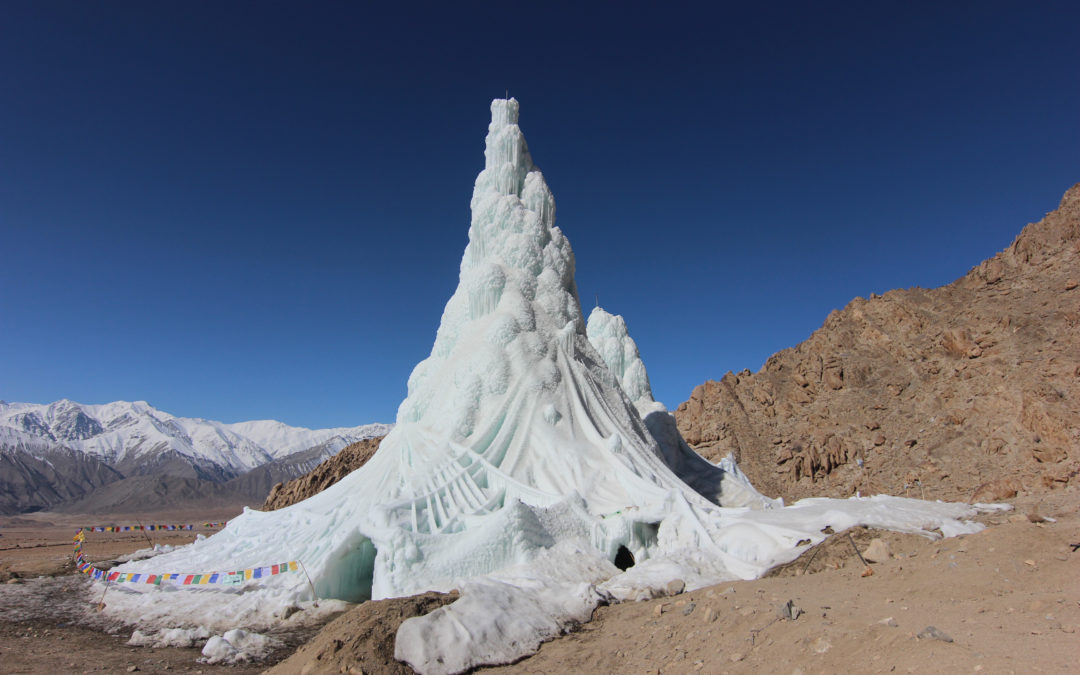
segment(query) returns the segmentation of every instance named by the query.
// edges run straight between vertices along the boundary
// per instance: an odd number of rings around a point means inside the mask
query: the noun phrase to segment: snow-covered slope
[[[195,476],[215,480],[228,479],[274,461],[321,445],[328,457],[349,443],[387,433],[391,425],[373,424],[355,427],[314,430],[288,426],[273,419],[229,424],[210,420],[178,417],[154,408],[144,401],[119,401],[101,405],[84,405],[65,399],[49,404],[12,403],[0,402],[0,447],[11,448],[19,444],[23,451],[38,455],[46,450],[64,447],[83,453],[131,476],[160,471],[164,464],[187,465]]]

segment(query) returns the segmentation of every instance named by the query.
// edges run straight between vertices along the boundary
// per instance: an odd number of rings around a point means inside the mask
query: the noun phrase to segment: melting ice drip
[[[972,530],[952,520],[972,512],[965,505],[916,505],[911,500],[802,502],[786,509],[759,494],[731,462],[713,466],[686,446],[666,408],[652,400],[646,370],[622,319],[597,309],[585,324],[574,279],[574,258],[569,242],[555,223],[555,200],[532,159],[518,124],[518,102],[511,99],[492,102],[483,170],[477,177],[471,202],[472,220],[457,288],[445,307],[431,355],[414,368],[396,425],[367,464],[322,493],[289,508],[271,512],[248,511],[212,537],[158,558],[123,565],[121,571],[238,569],[280,558],[302,560],[320,597],[354,601],[461,587],[463,580],[513,574],[515,587],[562,603],[535,612],[566,615],[594,606],[603,592],[621,598],[646,596],[677,575],[692,588],[733,578],[752,578],[800,553],[796,542],[821,540],[820,528],[861,524],[917,532],[940,526],[945,533]],[[252,622],[274,609],[311,597],[306,582],[282,580],[231,599],[235,612],[245,612]],[[167,622],[180,600],[156,604],[150,592],[143,598],[122,597],[109,608]],[[206,622],[217,616],[220,600],[191,595],[189,618],[201,612]],[[421,634],[401,643],[429,653],[434,642]],[[627,553],[638,564],[621,574],[610,562]],[[426,653],[415,657],[444,664],[443,655]],[[482,594],[466,589],[459,608]]]

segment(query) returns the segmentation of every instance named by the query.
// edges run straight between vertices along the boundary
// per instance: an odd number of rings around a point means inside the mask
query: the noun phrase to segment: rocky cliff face
[[[1066,192],[1059,209],[1025,228],[1011,246],[951,284],[937,289],[912,288],[857,299],[827,317],[823,326],[801,344],[773,355],[756,374],[747,370],[699,385],[675,413],[683,436],[701,453],[714,461],[731,452],[756,486],[766,494],[791,500],[807,496],[843,496],[884,492],[925,498],[990,500],[1007,498],[1016,491],[1038,491],[1066,485],[1080,469],[1080,183]]]
[[[344,448],[332,457],[324,461],[308,473],[285,483],[278,483],[273,486],[262,508],[265,511],[280,509],[308,498],[331,486],[365,463],[375,454],[383,437],[360,440]]]

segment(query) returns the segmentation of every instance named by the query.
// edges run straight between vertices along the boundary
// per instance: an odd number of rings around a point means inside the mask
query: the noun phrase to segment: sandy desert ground
[[[169,523],[173,524],[218,522],[237,514],[196,510],[157,514],[78,515],[45,513],[0,517],[0,673],[95,672],[203,672],[258,673],[263,667],[218,667],[197,663],[200,649],[154,649],[126,646],[133,629],[99,620],[86,593],[89,581],[75,570],[72,560],[72,537],[78,527],[89,525]],[[193,542],[197,534],[211,534],[212,530],[201,528],[191,531],[88,533],[84,551],[91,561],[109,560],[153,544],[181,545]]]
[[[757,581],[733,582],[650,601],[601,607],[591,622],[541,648],[536,655],[509,666],[483,671],[535,673],[680,673],[983,672],[987,673],[1076,672],[1080,663],[1080,491],[1075,487],[1014,500],[1016,510],[983,518],[989,527],[979,534],[938,541],[911,536],[862,530],[832,536],[815,552]],[[390,658],[395,625],[424,603],[394,600],[355,606],[316,634],[277,635],[289,645],[262,663],[228,667],[199,664],[200,649],[155,649],[126,646],[133,627],[109,624],[97,618],[85,591],[87,581],[71,567],[70,537],[77,525],[133,521],[120,515],[90,523],[80,517],[34,514],[0,520],[0,626],[0,671],[7,673],[74,672],[260,672],[273,666],[275,673],[410,672]],[[86,551],[91,560],[104,560],[147,546],[142,533],[97,533],[87,540]],[[869,565],[874,572],[867,576],[851,542],[864,552],[875,538],[888,545],[889,557]],[[176,523],[224,519],[231,514],[191,512],[169,516]],[[155,543],[181,544],[193,540],[194,532],[154,532]]]

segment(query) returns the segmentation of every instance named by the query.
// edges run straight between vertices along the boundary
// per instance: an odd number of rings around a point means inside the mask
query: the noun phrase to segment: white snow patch
[[[144,560],[176,550],[176,546],[168,544],[155,544],[151,547],[140,549],[125,555],[119,556],[115,559],[119,562],[127,562],[139,560]],[[196,536],[196,542],[201,538],[206,539],[202,534]]]
[[[210,664],[224,664],[231,665],[256,661],[264,659],[275,649],[284,646],[282,642],[276,639],[265,635],[240,629],[233,629],[226,632],[221,636],[212,636],[207,641],[202,651],[203,658],[198,661]]]
[[[292,627],[316,625],[347,609],[350,603],[335,599],[325,598],[313,603],[301,575],[289,574],[281,577],[294,577],[293,583],[257,585],[253,583],[226,588],[188,587],[169,585],[111,584],[107,592],[104,614],[145,629],[161,629],[180,624],[201,625],[213,632],[222,632],[237,626],[258,630],[267,630],[280,625],[282,609],[293,606],[303,609],[289,618]]]
[[[211,632],[202,626],[194,628],[172,628],[146,632],[136,629],[127,643],[128,645],[156,648],[172,647],[183,648],[191,647],[211,636]]]

